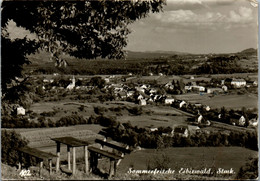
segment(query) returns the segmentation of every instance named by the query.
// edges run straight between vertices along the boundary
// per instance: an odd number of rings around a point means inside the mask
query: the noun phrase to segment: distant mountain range
[[[177,55],[186,55],[191,53],[182,52],[172,51],[153,51],[137,52],[127,50],[127,57],[128,59],[139,58],[157,58],[166,56]]]
[[[244,54],[248,54],[257,55],[257,49],[251,48],[247,48],[249,49],[246,49],[240,52],[237,53],[241,54],[240,53]]]
[[[153,58],[157,58],[170,56],[177,55],[193,55],[190,53],[185,52],[169,51],[152,51],[140,52],[128,51],[127,49],[127,59],[133,59],[148,58],[146,59]],[[42,51],[39,52],[39,53],[32,55],[28,56],[29,60],[33,63],[40,64],[46,62],[51,62],[50,59],[50,53]],[[257,49],[251,48],[249,48],[235,54],[241,54],[252,55],[256,56],[257,54]],[[67,55],[64,55],[63,58],[67,60],[73,60],[74,58]]]

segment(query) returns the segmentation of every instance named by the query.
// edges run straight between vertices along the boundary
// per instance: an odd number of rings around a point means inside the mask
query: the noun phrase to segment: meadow
[[[164,166],[176,171],[177,172],[182,168],[188,168],[197,169],[208,168],[217,169],[219,168],[228,169],[232,168],[236,173],[238,172],[240,167],[245,164],[245,163],[249,157],[255,157],[259,154],[257,152],[245,148],[237,147],[184,147],[176,148],[169,148],[160,150],[150,149],[144,149],[140,151],[135,152],[125,156],[121,163],[119,168],[119,172],[126,173],[131,167],[136,170],[141,169],[147,169],[147,166],[156,162],[163,164]],[[227,177],[234,178],[235,174]],[[167,156],[164,160],[162,155]],[[221,177],[221,175],[217,175],[215,176]]]
[[[213,108],[220,108],[224,106],[225,108],[240,109],[243,107],[250,108],[256,108],[257,106],[257,101],[258,97],[256,94],[252,94],[234,95],[225,94],[213,95],[213,96],[209,94],[189,93],[185,94],[179,95],[174,96],[178,99],[189,101],[189,102],[194,103],[196,102],[201,103],[205,105],[207,105]]]

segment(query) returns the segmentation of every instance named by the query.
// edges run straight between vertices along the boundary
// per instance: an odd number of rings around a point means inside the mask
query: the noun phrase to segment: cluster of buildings
[[[249,87],[254,86],[255,88],[258,84],[257,81],[249,81],[248,83],[243,79],[238,79],[234,78],[232,79],[228,79],[222,80],[218,87],[208,87],[200,85],[197,85],[196,82],[191,82],[190,85],[186,85],[184,88],[186,92],[193,92],[191,91],[198,92],[204,92],[209,94],[218,93],[223,93],[228,91],[228,87],[239,88],[245,87]],[[168,87],[169,87],[169,85],[165,85]],[[172,87],[171,87],[172,89],[174,88]]]

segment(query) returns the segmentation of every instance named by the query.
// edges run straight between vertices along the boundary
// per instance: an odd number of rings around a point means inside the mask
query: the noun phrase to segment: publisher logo
[[[22,177],[27,177],[31,176],[30,170],[26,170],[25,169],[21,170],[22,171],[18,174]]]

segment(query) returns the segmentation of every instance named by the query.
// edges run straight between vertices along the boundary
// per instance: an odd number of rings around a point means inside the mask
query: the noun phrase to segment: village
[[[248,89],[250,88],[257,89],[257,80],[253,79],[248,79],[246,82],[242,77],[241,79],[235,78],[217,79],[219,80],[207,80],[207,81],[198,79],[193,76],[186,78],[184,83],[183,79],[179,78],[160,85],[154,84],[150,85],[149,83],[139,83],[136,81],[137,77],[132,75],[131,73],[126,76],[113,75],[109,76],[91,77],[97,81],[93,84],[89,84],[90,78],[86,78],[77,76],[77,80],[74,75],[72,76],[67,76],[67,82],[72,82],[67,85],[63,84],[65,86],[58,86],[60,82],[57,82],[57,78],[55,81],[55,77],[59,77],[59,73],[54,73],[52,78],[42,78],[42,84],[37,86],[46,94],[50,92],[67,91],[68,93],[74,91],[74,93],[78,91],[87,92],[96,89],[102,89],[102,91],[112,93],[113,100],[118,101],[123,101],[132,102],[140,106],[153,105],[167,105],[179,110],[183,110],[192,114],[197,118],[193,121],[198,125],[203,124],[210,126],[212,120],[205,120],[204,115],[198,110],[202,109],[206,111],[206,113],[212,111],[210,106],[197,102],[187,100],[177,99],[175,95],[171,92],[177,92],[177,94],[185,94],[194,93],[203,96],[211,97],[215,95],[223,95],[227,94],[233,90]],[[238,112],[231,115],[233,116],[227,124],[231,124],[235,126],[248,127],[258,127],[258,117],[256,112],[246,116]],[[25,116],[26,110],[20,106],[16,108],[17,115]],[[212,118],[215,121],[221,122],[221,113]],[[160,74],[155,78],[159,79],[164,75]],[[178,126],[176,130],[183,130],[188,131],[179,127]],[[159,128],[151,128],[151,130],[155,130]],[[57,86],[51,86],[56,84]]]

